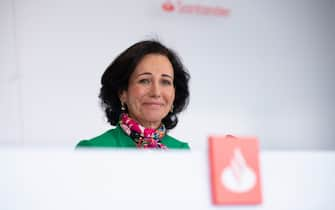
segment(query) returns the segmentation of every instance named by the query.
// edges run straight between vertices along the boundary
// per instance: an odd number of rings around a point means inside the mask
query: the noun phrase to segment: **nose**
[[[161,91],[160,86],[158,81],[154,82],[153,82],[150,90],[151,96],[157,98],[161,96]]]

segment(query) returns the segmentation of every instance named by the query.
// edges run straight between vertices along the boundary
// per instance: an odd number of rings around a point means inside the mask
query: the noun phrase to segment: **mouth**
[[[163,106],[163,103],[155,102],[146,102],[148,103],[143,103],[144,106],[147,106],[153,108],[159,108]]]

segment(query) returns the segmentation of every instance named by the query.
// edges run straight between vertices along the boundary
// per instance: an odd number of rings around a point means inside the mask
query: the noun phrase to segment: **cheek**
[[[144,94],[145,96],[145,91],[144,89],[137,86],[133,86],[129,88],[128,93],[128,100],[131,101],[137,100],[141,98]]]
[[[173,92],[171,97],[172,103],[174,101],[175,97],[175,93]]]
[[[173,104],[175,98],[175,94],[174,90],[168,94],[168,99],[170,104]]]

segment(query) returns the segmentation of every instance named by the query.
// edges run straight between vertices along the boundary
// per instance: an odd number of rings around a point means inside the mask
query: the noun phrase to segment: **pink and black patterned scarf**
[[[163,123],[158,129],[149,128],[145,128],[133,119],[129,117],[127,113],[122,113],[120,119],[120,123],[119,121],[120,126],[126,134],[132,138],[136,144],[137,148],[146,148],[163,149],[167,149],[167,148],[162,142],[161,144],[161,139],[165,136],[166,132],[166,129]]]

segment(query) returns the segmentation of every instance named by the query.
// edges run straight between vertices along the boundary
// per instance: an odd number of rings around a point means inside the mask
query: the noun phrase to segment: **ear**
[[[123,90],[119,92],[119,98],[121,103],[126,103],[127,95],[127,91],[125,90]]]

